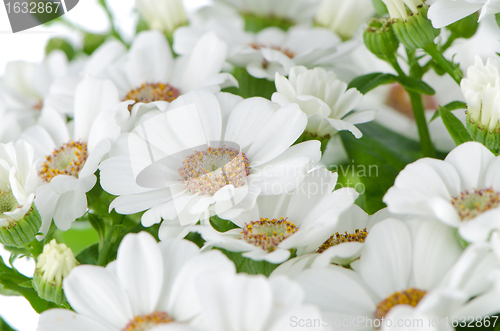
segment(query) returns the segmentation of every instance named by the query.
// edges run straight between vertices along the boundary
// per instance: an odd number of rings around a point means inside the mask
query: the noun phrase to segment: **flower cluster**
[[[458,39],[474,38],[479,20],[500,11],[498,2],[438,0],[430,4],[420,0],[220,0],[191,13],[181,0],[136,0],[138,22],[132,39],[123,38],[111,20],[109,34],[91,49],[67,42],[59,49],[50,49],[43,63],[11,62],[0,79],[0,243],[12,253],[9,266],[0,259],[0,292],[22,294],[39,314],[38,330],[140,331],[153,330],[219,331],[268,330],[399,330],[424,328],[448,331],[473,319],[485,327],[500,308],[500,74],[497,60],[491,56],[485,63],[479,54],[467,71],[444,52]],[[33,277],[23,276],[13,264],[20,255],[35,259]],[[106,1],[99,1],[112,21],[114,17]],[[92,34],[85,32],[86,43]]]

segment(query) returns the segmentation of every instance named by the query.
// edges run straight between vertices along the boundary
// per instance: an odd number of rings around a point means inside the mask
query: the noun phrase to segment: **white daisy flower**
[[[311,268],[324,268],[332,263],[344,266],[348,266],[360,256],[364,241],[370,232],[372,227],[379,222],[385,219],[394,216],[384,208],[373,215],[369,215],[356,205],[352,205],[338,217],[338,221],[333,230],[330,237],[320,245],[313,246],[313,253],[306,254],[298,256],[287,261],[276,268],[272,274],[283,274],[291,277],[295,277],[303,270]]]
[[[295,330],[326,330],[323,323],[316,323],[321,320],[321,312],[315,307],[304,303],[304,294],[299,285],[283,276],[278,276],[267,278],[261,275],[252,275],[216,272],[208,275],[198,280],[197,287],[203,316],[206,323],[204,330],[211,331],[242,331],[251,330],[272,331]]]
[[[14,110],[8,111],[5,106],[2,100],[0,98],[0,143],[5,143],[13,141],[19,138],[22,130],[21,126],[18,122],[17,116],[17,112]]]
[[[292,103],[298,104],[301,110],[307,114],[308,118],[308,124],[305,131],[313,136],[323,137],[332,135],[341,130],[348,130],[358,138],[362,136],[361,132],[354,124],[364,123],[373,120],[375,115],[375,111],[350,112],[361,102],[363,96],[356,88],[347,89],[347,84],[337,79],[335,73],[326,71],[322,68],[316,68],[309,70],[302,66],[291,68],[288,79],[276,73],[275,79],[277,92],[273,94],[272,101],[283,106]]]
[[[500,201],[500,184],[497,177],[500,159],[482,145],[476,142],[467,142],[457,147],[448,154],[444,161],[428,158],[420,159],[408,165],[400,172],[395,181],[395,185],[388,191],[383,200],[388,206],[389,211],[399,214],[409,214],[420,215],[434,218],[451,227],[458,228],[458,232],[462,238],[469,242],[481,242],[487,240],[492,230],[499,229]]]
[[[150,234],[143,232],[137,234],[128,234],[123,240],[118,250],[117,260],[106,267],[83,265],[75,267],[63,281],[63,288],[68,301],[75,312],[64,309],[52,309],[41,314],[37,331],[76,330],[117,331],[125,330],[136,331],[153,329],[158,330],[197,330],[188,325],[200,315],[202,304],[198,299],[196,286],[198,279],[206,274],[217,270],[226,273],[235,272],[234,264],[220,252],[214,251],[200,254],[197,245],[184,240],[172,239],[158,244]]]
[[[95,77],[110,79],[117,86],[121,100],[134,100],[135,104],[129,106],[131,117],[137,117],[145,111],[158,108],[164,111],[169,103],[181,95],[199,88],[207,89],[215,92],[224,87],[238,85],[233,76],[227,73],[220,73],[225,60],[227,46],[212,33],[204,34],[194,46],[192,54],[174,59],[169,45],[164,35],[157,31],[145,31],[138,34],[131,46],[130,50],[108,67],[102,66],[116,58],[124,49],[117,44],[107,44],[105,49],[100,50],[99,55],[86,67],[86,72]],[[141,113],[140,108],[144,108]]]
[[[96,181],[95,172],[102,157],[107,154],[113,141],[117,138],[120,132],[120,128],[114,120],[115,114],[114,109],[119,103],[118,92],[110,81],[103,81],[88,77],[83,80],[78,86],[75,93],[75,120],[69,123],[53,109],[49,107],[44,108],[37,125],[26,129],[22,136],[33,145],[36,151],[35,157],[38,161],[40,184],[37,191],[36,202],[43,222],[41,232],[46,233],[53,218],[57,227],[62,230],[68,230],[75,219],[84,215],[87,209],[86,192],[92,189]]]
[[[479,10],[481,11],[478,22],[484,19],[486,16],[495,14],[500,12],[500,0],[495,0],[438,0],[431,5],[428,14],[428,18],[431,20],[434,27],[439,28],[449,25],[465,17],[470,15]]]
[[[37,188],[37,173],[33,158],[33,147],[23,140],[19,140],[14,143],[0,144],[0,227],[7,227],[14,224],[24,218],[32,206]]]
[[[311,23],[314,16],[318,9],[320,0],[291,0],[285,2],[281,0],[216,0],[216,3],[224,4],[237,9],[238,11],[244,15],[252,15],[257,17],[266,18],[280,19],[286,22],[290,25],[306,23]]]
[[[498,271],[499,263],[492,254],[485,255],[483,250],[471,247],[461,256],[462,250],[456,240],[452,229],[433,221],[416,220],[405,223],[394,219],[387,219],[375,225],[366,239],[360,259],[351,264],[352,270],[336,266],[325,268],[316,268],[303,271],[296,279],[306,292],[306,302],[318,305],[331,327],[353,319],[358,323],[345,329],[367,330],[384,329],[388,326],[398,326],[393,314],[400,309],[414,309],[427,317],[455,317],[477,308],[473,316],[483,316],[489,314],[492,308],[485,305],[474,306],[475,299],[468,303],[471,298],[476,297],[480,298],[492,290],[492,283],[488,279],[492,272]],[[363,322],[356,318],[363,317]]]
[[[375,12],[372,1],[368,0],[356,0],[352,1],[334,0],[323,0],[321,6],[316,14],[315,23],[321,26],[329,28],[344,39],[351,39],[361,25],[365,23]]]
[[[256,206],[250,211],[230,220],[239,227],[223,233],[218,232],[209,226],[199,227],[195,230],[200,233],[206,241],[205,247],[215,246],[234,252],[244,252],[242,256],[256,260],[264,260],[276,264],[286,261],[290,256],[290,249],[297,249],[297,255],[310,253],[328,238],[337,224],[340,213],[351,206],[358,195],[353,188],[343,188],[334,191],[337,180],[339,174],[333,173],[324,168],[310,172],[302,184],[293,192],[272,196],[263,196],[258,198]]]
[[[214,22],[209,27],[228,44],[228,52],[227,61],[234,66],[246,68],[249,74],[257,78],[264,78],[273,81],[277,72],[281,75],[288,76],[291,68],[297,65],[302,65],[307,67],[322,66],[333,66],[334,60],[352,49],[353,43],[342,43],[342,39],[326,28],[315,28],[299,26],[291,28],[286,32],[276,27],[266,28],[257,33],[249,33],[237,28],[233,22],[223,21],[219,23]],[[174,50],[181,54],[190,54],[192,47],[197,39],[202,35],[206,28],[194,27],[181,27],[174,33]],[[228,31],[228,25],[233,28]]]
[[[73,105],[74,91],[78,83],[81,79],[78,73],[83,61],[76,61],[72,63],[68,63],[66,56],[62,51],[52,51],[43,62],[38,64],[21,61],[9,62],[6,67],[5,75],[0,82],[0,97],[4,100],[6,108],[14,110],[17,115],[19,124],[24,128],[35,124],[41,110],[45,106],[49,106],[55,109],[62,114],[72,116],[73,112]]]
[[[183,5],[182,0],[136,0],[136,6],[142,16],[148,24],[151,29],[155,29],[170,35],[178,27],[185,24],[188,22],[186,13]]]
[[[307,121],[306,116],[294,105],[280,107],[263,98],[252,98],[244,100],[240,97],[225,93],[212,94],[206,91],[195,91],[182,96],[171,103],[167,111],[144,122],[129,134],[124,134],[117,141],[108,159],[101,164],[101,185],[106,191],[119,197],[113,201],[110,207],[123,214],[131,214],[147,210],[142,217],[142,225],[149,226],[164,220],[160,229],[160,237],[178,236],[183,237],[198,220],[207,220],[210,210],[224,218],[234,217],[253,207],[258,195],[275,195],[291,191],[297,187],[304,176],[320,159],[319,141],[312,141],[290,147],[302,133]]]

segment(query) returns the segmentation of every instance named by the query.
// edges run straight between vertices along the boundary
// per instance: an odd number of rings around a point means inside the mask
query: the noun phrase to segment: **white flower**
[[[33,147],[23,140],[19,140],[14,143],[0,144],[0,227],[8,226],[24,218],[26,214],[30,209],[33,203],[37,186],[37,174],[33,159]]]
[[[352,49],[355,43],[342,43],[341,39],[331,31],[325,28],[315,28],[299,26],[290,28],[287,32],[275,27],[266,28],[255,34],[243,31],[235,22],[223,21],[219,23],[214,22],[209,27],[228,44],[228,52],[227,61],[234,66],[246,68],[249,74],[257,78],[264,78],[273,81],[276,73],[287,76],[293,66],[302,65],[307,67],[322,66],[333,66],[334,60]],[[181,27],[174,33],[174,50],[181,54],[190,54],[193,45],[206,28],[192,27]]]
[[[57,227],[62,230],[68,230],[75,219],[84,215],[87,209],[86,193],[93,188],[96,181],[95,172],[102,157],[107,154],[113,141],[117,138],[120,132],[120,128],[114,120],[115,114],[115,108],[119,103],[118,92],[110,81],[103,81],[87,77],[78,86],[75,93],[75,120],[69,123],[50,107],[43,108],[38,124],[27,129],[22,136],[35,147],[41,184],[38,188],[36,196],[36,204],[42,218],[42,224],[41,233],[46,233],[53,218]]]
[[[159,331],[172,322],[172,330],[197,318],[200,313],[201,305],[197,297],[196,282],[207,273],[217,270],[224,272],[235,272],[234,264],[221,253],[216,251],[200,254],[197,246],[187,241],[176,239],[172,239],[158,244],[150,234],[144,232],[137,234],[128,234],[123,240],[118,250],[117,260],[104,267],[86,265],[76,266],[62,283],[68,302],[75,311],[56,309],[45,311],[40,317],[38,331],[69,330],[73,329],[102,331],[145,330],[157,326]],[[186,324],[181,330],[195,330]]]
[[[248,212],[229,219],[239,227],[220,234],[209,226],[199,227],[195,230],[200,233],[206,241],[206,247],[217,246],[233,252],[244,252],[243,256],[256,260],[263,260],[273,263],[282,263],[290,257],[290,249],[296,248],[298,256],[312,252],[334,232],[340,213],[351,206],[358,195],[352,188],[343,188],[334,191],[338,175],[331,172],[324,168],[309,172],[304,181],[294,192],[271,196],[258,197],[256,206]]]
[[[63,279],[67,277],[72,269],[78,264],[71,249],[68,248],[64,243],[58,244],[54,238],[48,244],[44,245],[43,251],[37,258],[36,268],[40,275],[42,280],[47,283],[52,283],[61,286]]]
[[[183,5],[182,0],[136,0],[136,6],[140,13],[148,24],[151,29],[155,29],[171,35],[176,28],[187,23],[187,16]]]
[[[147,227],[164,220],[159,234],[163,238],[170,236],[184,236],[198,220],[208,218],[209,209],[224,218],[234,217],[253,207],[258,195],[274,195],[291,191],[297,187],[307,171],[315,165],[320,158],[319,141],[312,141],[290,147],[303,131],[307,118],[295,105],[280,107],[263,98],[252,98],[244,100],[240,97],[225,93],[212,94],[206,91],[194,91],[180,97],[171,103],[166,111],[144,122],[129,134],[124,134],[117,141],[108,159],[101,164],[101,185],[109,193],[120,196],[112,202],[110,207],[123,214],[131,214],[146,210],[142,217],[142,224]]]
[[[129,106],[131,113],[130,117],[133,119],[152,109],[157,109],[165,110],[168,104],[179,96],[195,89],[202,88],[214,91],[219,91],[221,87],[238,85],[233,76],[227,73],[220,73],[225,60],[227,46],[212,33],[204,34],[194,46],[192,54],[174,59],[166,38],[158,31],[144,31],[137,35],[133,42],[129,51],[121,56],[124,47],[116,44],[106,44],[102,50],[98,49],[98,54],[85,69],[88,74],[96,77],[110,79],[118,89],[121,100],[134,100],[133,107]],[[106,67],[111,60],[115,62]]]
[[[74,91],[77,84],[81,79],[78,74],[78,70],[83,62],[79,61],[69,64],[65,55],[62,51],[52,51],[43,62],[37,64],[21,61],[9,62],[6,67],[5,75],[0,83],[0,98],[4,99],[7,109],[15,110],[19,124],[24,128],[34,124],[39,116],[41,109],[45,106],[49,106],[55,109],[62,114],[73,116],[73,103]]]
[[[375,10],[371,0],[353,0],[349,1],[339,0],[323,0],[323,1],[316,15],[316,23],[322,26],[329,28],[344,39],[351,39],[359,27],[366,22],[368,18],[374,14]]]
[[[197,286],[204,319],[206,323],[204,330],[211,331],[241,331],[252,330],[267,331],[300,330],[326,330],[323,322],[318,325],[317,321],[321,321],[321,314],[316,307],[304,303],[304,294],[299,285],[283,276],[278,276],[267,278],[261,275],[252,275],[216,272],[199,279]]]
[[[382,0],[387,7],[389,14],[391,18],[406,20],[408,16],[407,7],[414,13],[418,12],[417,6],[421,5],[423,4],[422,0]]]
[[[22,128],[18,122],[16,110],[12,110],[8,111],[5,106],[2,100],[0,98],[0,143],[5,143],[10,142],[16,140],[19,136],[21,132]]]
[[[331,325],[362,316],[364,321],[354,325],[350,324],[350,329],[377,329],[392,325],[397,326],[397,320],[392,315],[400,309],[414,309],[426,317],[455,317],[468,312],[475,308],[474,316],[484,316],[491,312],[491,307],[484,305],[475,306],[474,301],[467,303],[470,299],[476,296],[480,298],[493,288],[488,279],[492,272],[498,271],[499,263],[492,254],[485,255],[484,251],[471,247],[461,256],[462,250],[456,240],[452,229],[433,221],[416,220],[405,223],[394,219],[387,219],[375,225],[366,239],[360,259],[351,264],[352,270],[336,266],[304,270],[296,279],[306,292],[306,302],[318,305]]]
[[[316,245],[313,249],[313,253],[301,255],[291,259],[283,263],[274,270],[272,274],[284,274],[290,277],[294,277],[303,270],[310,268],[323,268],[332,263],[344,266],[348,266],[360,256],[364,241],[371,231],[372,226],[385,219],[393,216],[385,208],[370,216],[356,205],[352,205],[338,217],[338,221],[333,230],[330,237],[320,245]]]
[[[467,74],[467,78],[462,79],[460,84],[468,106],[468,113],[472,120],[477,123],[483,128],[492,131],[499,125],[500,109],[500,79],[498,63],[496,59],[492,58],[488,58],[485,66],[480,57],[476,56],[474,65],[468,68]]]
[[[318,8],[320,0],[290,0],[286,1],[278,0],[216,0],[216,3],[224,4],[235,8],[244,15],[252,14],[258,17],[271,18],[278,18],[284,21],[288,21],[290,25],[305,23],[311,23],[312,19]]]
[[[457,21],[465,17],[470,15],[479,10],[482,10],[478,20],[479,22],[488,15],[496,14],[500,12],[500,1],[498,0],[438,0],[429,7],[428,16],[435,28],[441,28]]]
[[[288,79],[276,73],[275,79],[277,92],[273,94],[272,101],[283,106],[292,103],[298,104],[301,110],[307,114],[308,118],[307,132],[320,137],[328,135],[332,135],[341,130],[348,130],[354,134],[356,138],[360,138],[362,134],[360,130],[353,125],[366,122],[373,120],[375,113],[374,111],[353,112],[348,115],[361,101],[363,96],[357,89],[353,88],[347,90],[347,84],[337,79],[333,72],[328,72],[321,68],[316,68],[309,70],[304,67],[300,66],[292,68]]]
[[[420,159],[413,163],[406,166],[397,177],[394,185],[386,194],[383,200],[388,206],[390,212],[401,214],[411,214],[432,217],[439,220],[447,225],[458,229],[460,236],[468,242],[479,242],[487,240],[492,230],[500,228],[499,218],[500,212],[499,204],[500,190],[500,183],[498,178],[500,159],[478,142],[467,142],[457,147],[448,154],[444,161],[428,158]]]

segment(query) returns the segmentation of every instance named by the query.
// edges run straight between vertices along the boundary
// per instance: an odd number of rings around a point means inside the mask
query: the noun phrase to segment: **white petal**
[[[90,330],[97,331],[112,331],[114,330],[88,317],[78,314],[66,309],[52,309],[42,313],[39,319],[37,331],[86,331]]]
[[[65,231],[71,227],[71,223],[80,217],[84,215],[87,210],[87,201],[85,193],[75,192],[74,191],[62,194],[58,200],[56,208],[54,214],[54,222],[59,229]]]

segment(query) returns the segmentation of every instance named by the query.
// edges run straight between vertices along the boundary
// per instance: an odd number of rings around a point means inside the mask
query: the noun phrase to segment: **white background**
[[[68,37],[76,43],[80,42],[79,36],[60,24],[55,24],[48,26],[36,27],[13,35],[4,5],[0,3],[0,77],[5,71],[5,66],[9,61],[22,60],[32,62],[39,62],[43,60],[45,45],[50,38],[62,35]],[[18,331],[32,331],[37,329],[38,315],[31,307],[27,300],[22,297],[8,297],[0,295],[0,316]],[[80,0],[77,6],[66,14],[65,18],[91,32],[98,33],[107,31],[109,24],[106,14],[98,4],[97,0]],[[119,31],[130,41],[137,21],[137,14],[134,9],[134,0],[106,0],[115,16]],[[15,262],[15,266],[23,273],[29,276],[33,275],[34,261],[24,258]],[[209,2],[211,0],[184,0],[186,8],[189,12]],[[0,254],[7,263],[10,253],[0,245]]]

